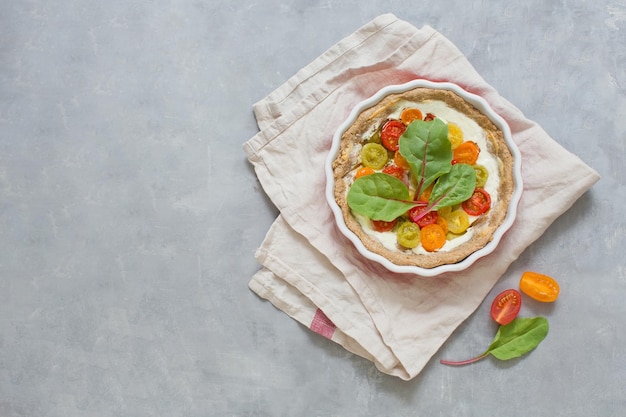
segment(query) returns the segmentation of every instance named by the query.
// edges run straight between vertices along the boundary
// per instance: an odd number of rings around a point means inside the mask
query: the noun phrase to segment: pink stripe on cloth
[[[335,331],[336,327],[334,323],[328,318],[322,310],[318,308],[315,313],[315,315],[311,323],[310,328],[313,331],[329,339],[331,339]]]

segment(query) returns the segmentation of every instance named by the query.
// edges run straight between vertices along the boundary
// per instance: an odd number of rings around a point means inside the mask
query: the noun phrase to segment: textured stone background
[[[557,416],[622,416],[626,405],[625,203],[626,199],[626,2],[605,0],[500,2],[473,0],[411,1],[188,1],[0,0],[0,417],[139,416]],[[547,315],[552,326],[549,338],[529,357],[509,364],[490,360],[465,368],[447,368],[433,361],[416,380],[405,382],[383,375],[370,364],[300,326],[247,290],[247,280],[259,268],[252,255],[277,213],[260,188],[240,146],[258,131],[250,106],[335,43],[376,16],[389,11],[419,27],[427,23],[453,41],[489,83],[563,145],[601,173],[602,180],[553,225],[509,270],[492,292],[517,285],[519,274],[529,268],[552,274],[562,282],[562,297],[554,306],[532,306],[530,313]],[[493,335],[486,302],[443,346],[441,355],[458,359],[486,348]]]

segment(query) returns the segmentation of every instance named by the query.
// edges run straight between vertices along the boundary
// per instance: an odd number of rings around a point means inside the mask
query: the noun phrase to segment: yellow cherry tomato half
[[[478,164],[475,164],[471,167],[473,167],[476,173],[476,187],[479,188],[484,188],[486,184],[489,177],[489,173],[486,167],[482,165]]]
[[[451,145],[452,150],[456,149],[464,141],[463,137],[463,133],[460,127],[455,124],[450,122],[448,125],[448,139]]]
[[[536,300],[542,302],[553,302],[558,298],[560,291],[560,287],[556,280],[546,275],[530,271],[528,271],[523,273],[520,282],[520,288],[523,293]]]
[[[439,216],[442,217],[446,217],[452,212],[452,208],[451,206],[447,206],[437,210]]]
[[[397,237],[397,243],[403,247],[411,249],[417,247],[420,242],[420,230],[418,225],[412,222],[408,221],[401,224],[398,228],[396,233]]]
[[[381,143],[380,130],[381,129],[377,130],[376,130],[372,136],[367,140],[367,143],[375,143],[379,144]]]
[[[465,232],[468,228],[470,224],[468,214],[462,209],[455,209],[445,216],[448,224],[448,229],[450,233],[457,234],[461,234]]]
[[[376,170],[384,167],[388,160],[388,156],[387,151],[382,145],[374,143],[368,143],[363,146],[361,153],[361,161],[364,166],[372,168]]]

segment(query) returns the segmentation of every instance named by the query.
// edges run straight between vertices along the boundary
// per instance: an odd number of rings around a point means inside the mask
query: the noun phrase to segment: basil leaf
[[[471,197],[476,185],[476,172],[469,164],[456,164],[451,167],[450,171],[439,178],[432,191],[429,202],[429,206],[433,206],[431,210],[436,210],[440,208],[450,206],[461,203]]]
[[[406,185],[400,180],[390,175],[379,173],[374,173],[355,180],[350,189],[347,196],[347,202],[349,207],[355,212],[374,220],[392,221],[418,204],[409,200],[409,191]]]
[[[533,318],[517,318],[508,324],[500,327],[493,341],[488,350],[488,352],[498,359],[503,360],[507,360],[519,357],[532,350],[547,336],[549,328],[547,319],[543,317],[537,317]]]
[[[416,120],[409,125],[399,140],[399,149],[400,153],[407,161],[410,167],[412,174],[417,178],[417,196],[440,176],[450,171],[451,167],[452,155],[451,145],[447,137],[448,133],[447,124],[438,119],[433,120],[429,122],[420,120]]]

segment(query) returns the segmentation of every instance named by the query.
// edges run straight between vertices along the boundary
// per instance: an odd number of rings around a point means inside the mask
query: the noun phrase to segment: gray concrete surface
[[[551,416],[623,416],[626,405],[626,260],[626,219],[626,1],[495,2],[447,0],[424,3],[404,1],[163,1],[5,1],[0,1],[0,417],[136,416]],[[258,131],[250,107],[323,51],[376,16],[389,11],[419,27],[427,23],[452,40],[490,84],[559,142],[601,173],[602,179],[515,262],[492,292],[516,285],[520,272],[529,269],[549,272],[560,280],[563,294],[555,305],[533,307],[533,312],[548,316],[552,328],[548,339],[531,356],[511,364],[487,360],[476,366],[450,369],[432,361],[416,379],[406,382],[381,374],[370,364],[304,328],[247,290],[247,281],[259,267],[252,255],[277,213],[261,189],[240,146]],[[441,350],[448,357],[464,357],[487,346],[493,336],[486,303],[456,331]]]

